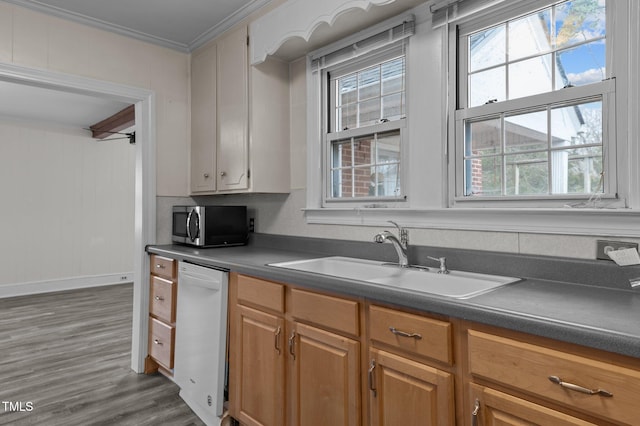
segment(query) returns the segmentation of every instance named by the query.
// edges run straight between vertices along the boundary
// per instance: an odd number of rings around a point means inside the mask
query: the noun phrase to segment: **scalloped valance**
[[[250,24],[251,45],[250,50],[250,61],[252,66],[264,62],[269,55],[274,55],[285,42],[298,38],[305,42],[309,41],[314,31],[323,23],[332,26],[340,15],[356,10],[368,11],[374,6],[384,6],[396,3],[417,3],[400,0],[302,0],[289,0]]]

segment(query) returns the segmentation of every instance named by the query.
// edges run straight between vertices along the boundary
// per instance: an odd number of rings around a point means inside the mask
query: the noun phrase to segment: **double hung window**
[[[588,198],[592,200],[616,194],[615,131],[615,82],[611,68],[611,42],[608,36],[607,13],[609,0],[575,0],[554,3],[546,2],[547,6],[539,8],[539,2],[528,2],[529,10],[524,10],[515,6],[496,16],[460,23],[450,37],[457,47],[457,95],[455,113],[455,200],[460,201],[472,199],[494,200],[535,198],[556,199]]]
[[[408,140],[404,131],[406,114],[406,40],[413,32],[413,22],[404,21],[380,32],[375,33],[313,60],[313,65],[321,76],[322,130],[323,205],[328,206],[379,201],[404,201],[405,195],[403,188],[404,165],[403,154]]]

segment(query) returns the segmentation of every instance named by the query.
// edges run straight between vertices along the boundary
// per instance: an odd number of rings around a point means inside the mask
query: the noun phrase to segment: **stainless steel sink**
[[[364,281],[375,284],[413,291],[461,299],[465,299],[485,293],[507,284],[518,282],[520,278],[475,273],[460,271],[452,271],[448,274],[438,274],[435,268],[430,270],[411,268],[403,268],[392,264],[362,259],[335,256],[269,264],[271,266],[343,278]]]

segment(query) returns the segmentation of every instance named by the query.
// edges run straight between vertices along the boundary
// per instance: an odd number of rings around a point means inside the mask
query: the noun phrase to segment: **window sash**
[[[406,163],[404,153],[406,151],[405,144],[405,120],[397,120],[364,127],[351,129],[339,132],[333,132],[325,135],[323,139],[324,150],[323,159],[323,180],[324,184],[323,197],[323,206],[348,205],[355,203],[369,202],[373,201],[378,202],[394,202],[406,200],[404,178],[405,174],[404,167]],[[371,136],[372,138],[378,135],[391,133],[395,131],[399,131],[400,144],[399,159],[397,166],[400,191],[397,195],[369,196],[347,197],[334,197],[332,194],[332,175],[333,171],[332,164],[332,146],[335,141],[352,140]],[[372,164],[368,166],[380,166],[385,164]],[[356,168],[354,164],[351,168]]]
[[[486,196],[472,197],[465,195],[465,152],[465,122],[495,117],[516,115],[531,112],[580,103],[600,98],[602,102],[602,146],[603,168],[605,178],[602,197],[607,198],[617,197],[617,177],[616,168],[617,156],[615,140],[615,79],[610,79],[603,82],[585,86],[574,87],[524,98],[517,99],[455,111],[455,187],[454,202],[469,202],[482,201],[537,199],[558,200],[584,199],[589,197],[593,194],[561,194],[519,195]]]

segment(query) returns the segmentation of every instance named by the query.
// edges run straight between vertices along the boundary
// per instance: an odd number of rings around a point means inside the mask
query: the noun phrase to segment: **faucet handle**
[[[388,220],[388,222],[394,225],[398,230],[400,240],[402,244],[406,247],[408,246],[408,239],[409,241],[408,234],[408,230],[399,225],[396,221]]]

